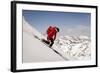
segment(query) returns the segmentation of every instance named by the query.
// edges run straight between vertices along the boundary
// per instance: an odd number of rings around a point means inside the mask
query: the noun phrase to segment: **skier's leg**
[[[54,40],[52,39],[50,39],[51,43],[50,43],[49,47],[52,47],[53,43],[54,45]]]
[[[46,40],[47,44],[48,44],[52,43],[51,42],[49,38],[47,36],[47,42]]]

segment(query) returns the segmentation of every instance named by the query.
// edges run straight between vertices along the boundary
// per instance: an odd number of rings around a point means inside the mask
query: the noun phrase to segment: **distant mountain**
[[[63,56],[67,58],[69,60],[89,60],[91,57],[91,49],[90,44],[91,46],[90,42],[91,42],[89,37],[85,36],[77,36],[79,37],[73,36],[61,36],[61,37],[55,40],[55,43],[53,47],[57,50],[62,54],[63,54]]]

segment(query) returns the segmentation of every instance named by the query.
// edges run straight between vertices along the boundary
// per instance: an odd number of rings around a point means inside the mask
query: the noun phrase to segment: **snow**
[[[50,48],[43,43],[39,40],[34,37],[34,35],[38,36],[41,40],[42,37],[42,39],[46,39],[46,37],[44,36],[33,27],[29,24],[28,24],[27,20],[26,22],[23,16],[23,61],[24,63],[37,62],[48,62],[61,61],[65,61],[66,58],[66,61],[71,60],[69,61],[74,60],[90,60],[91,58],[91,43],[90,43],[91,41],[89,37],[85,36],[61,36],[55,40],[54,45],[51,47],[55,50],[60,53],[63,57],[62,57],[56,53]]]
[[[32,24],[30,24],[26,21],[24,17],[23,18],[23,32],[25,32],[31,36],[34,34],[38,36],[39,38],[40,36],[40,40],[42,38],[46,39],[42,34],[38,32],[35,28],[30,25]]]
[[[89,37],[85,36],[77,36],[79,37],[71,36],[62,36],[57,39],[56,40],[54,46],[53,44],[53,48],[60,52],[61,54],[69,60],[90,60],[91,58],[91,54],[90,41]]]
[[[46,45],[41,42],[39,42],[41,41],[37,39],[32,35],[34,34],[41,38],[45,38],[45,37],[41,35],[38,31],[25,21],[24,17],[23,20],[23,56],[22,54],[23,58],[23,63],[38,62],[49,62],[60,61],[64,61],[64,59],[57,54],[50,48],[46,46]]]

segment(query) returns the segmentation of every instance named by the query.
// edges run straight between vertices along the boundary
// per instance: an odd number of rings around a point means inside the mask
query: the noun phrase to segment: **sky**
[[[37,29],[37,30],[43,34],[46,34],[46,31],[49,26],[55,26],[59,28],[60,30],[59,34],[57,35],[60,36],[68,36],[66,35],[75,36],[86,36],[90,37],[90,33],[91,29],[90,30],[91,24],[91,14],[89,13],[84,13],[68,12],[64,12],[48,11],[43,11],[27,10],[23,10],[23,13],[22,14],[26,21],[31,25]]]

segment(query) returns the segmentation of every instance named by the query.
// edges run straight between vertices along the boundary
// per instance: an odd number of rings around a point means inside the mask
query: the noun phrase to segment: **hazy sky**
[[[67,12],[61,12],[41,11],[27,10],[23,10],[23,16],[27,22],[37,29],[39,31],[44,34],[44,32],[45,34],[48,27],[48,26],[52,25],[50,26],[55,26],[59,27],[60,30],[59,35],[59,36],[70,35],[79,36],[81,35],[90,36],[90,31],[91,23],[90,19],[91,21],[90,17],[91,19],[91,14],[89,13],[83,13]]]

